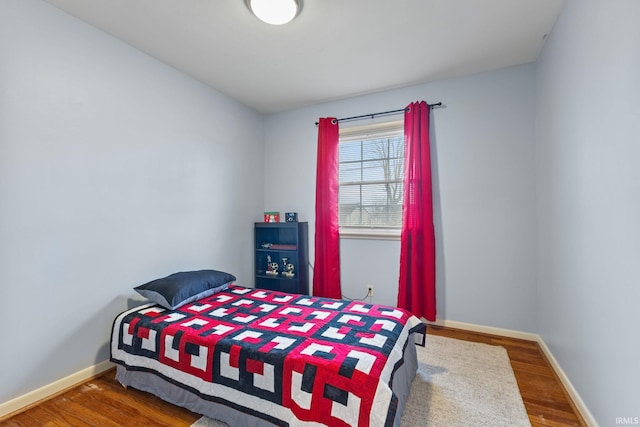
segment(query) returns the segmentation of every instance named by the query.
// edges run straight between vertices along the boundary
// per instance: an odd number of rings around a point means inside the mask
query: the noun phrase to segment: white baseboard
[[[492,327],[447,320],[437,320],[434,322],[428,322],[428,324],[465,330],[474,332],[478,332],[537,342],[563,385],[570,396],[577,409],[580,413],[588,427],[599,427],[593,416],[563,370],[542,338],[539,334],[530,333],[506,329]]]
[[[598,427],[596,420],[588,409],[577,391],[573,386],[569,379],[561,368],[559,364],[546,344],[540,336],[538,342],[542,350],[570,396],[584,420],[589,427]]]
[[[8,415],[26,408],[41,400],[45,399],[81,383],[115,366],[111,361],[104,361],[73,374],[6,402],[0,404],[0,419]]]
[[[467,331],[478,332],[502,336],[511,338],[522,339],[532,341],[538,341],[542,338],[537,334],[512,330],[492,327],[449,320],[437,320],[434,322],[427,322],[434,325],[453,328],[467,330]]]

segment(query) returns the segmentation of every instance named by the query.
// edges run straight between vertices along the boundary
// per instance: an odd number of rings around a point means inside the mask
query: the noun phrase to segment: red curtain
[[[341,299],[340,269],[340,251],[338,205],[339,149],[339,130],[338,121],[334,118],[320,118],[318,126],[317,175],[316,182],[315,258],[313,280],[313,294],[316,296]]]
[[[410,104],[406,107],[404,121],[405,143],[405,168],[403,213],[402,224],[398,307],[406,309],[419,317],[423,317],[430,321],[435,321],[436,315],[435,270],[435,239],[433,219],[431,165],[429,133],[429,106],[425,101]]]

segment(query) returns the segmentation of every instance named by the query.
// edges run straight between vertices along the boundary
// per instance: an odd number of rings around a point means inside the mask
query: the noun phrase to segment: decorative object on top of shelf
[[[298,222],[298,213],[296,212],[288,212],[286,213],[285,214],[285,221],[288,222]]]
[[[269,212],[265,211],[264,214],[264,222],[267,223],[276,223],[280,222],[280,212]]]
[[[260,245],[262,249],[267,249],[271,248],[272,244],[270,243],[264,243]]]

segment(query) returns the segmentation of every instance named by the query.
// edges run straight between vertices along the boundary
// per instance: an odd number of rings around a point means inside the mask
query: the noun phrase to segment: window
[[[339,162],[339,212],[340,234],[344,237],[359,237],[363,236],[380,238],[388,237],[395,238],[399,236],[402,223],[403,186],[404,174],[404,135],[403,120],[365,126],[340,129]]]

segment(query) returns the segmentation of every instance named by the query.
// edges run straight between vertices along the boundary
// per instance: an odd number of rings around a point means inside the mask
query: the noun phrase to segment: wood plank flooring
[[[96,378],[40,403],[22,412],[0,421],[1,427],[20,427],[43,426],[49,427],[76,426],[157,426],[175,427],[188,426],[197,420],[200,416],[185,409],[169,404],[150,394],[130,388],[125,390],[115,379],[115,371],[111,370]],[[429,326],[428,333],[436,335],[502,346],[507,350],[532,427],[586,426],[536,342],[509,338],[449,328]]]

